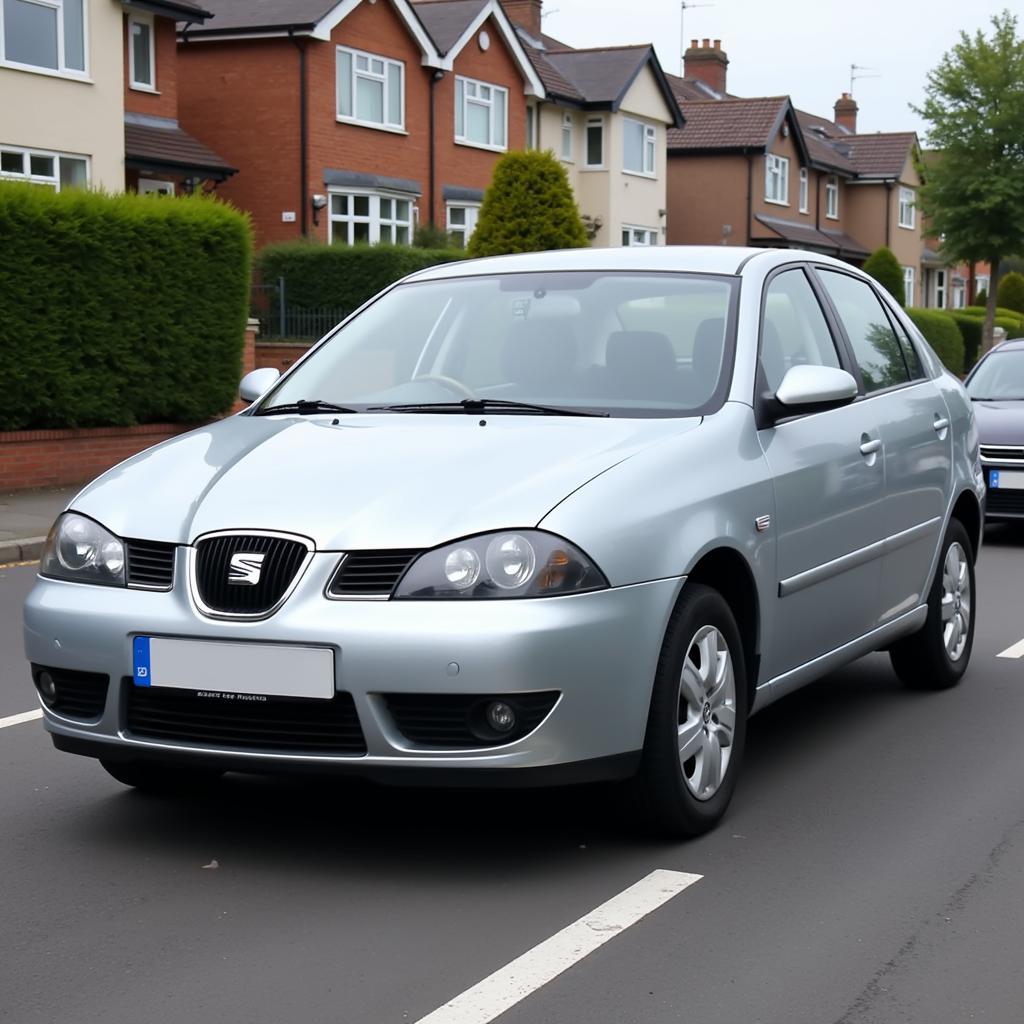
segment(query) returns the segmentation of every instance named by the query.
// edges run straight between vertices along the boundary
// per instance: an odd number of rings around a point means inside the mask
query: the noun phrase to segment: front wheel
[[[125,785],[147,793],[170,794],[196,793],[216,783],[223,774],[221,770],[173,765],[164,762],[143,760],[135,761],[101,760],[102,767],[115,779]]]
[[[972,651],[974,630],[975,576],[971,541],[964,526],[955,518],[950,523],[943,541],[938,567],[929,593],[927,619],[919,631],[893,645],[889,652],[894,671],[908,688],[924,690],[948,689],[958,683],[967,669]]]
[[[715,590],[700,584],[688,584],[669,624],[655,678],[641,767],[634,784],[655,830],[673,837],[692,837],[710,830],[721,819],[733,795],[745,743],[747,716],[747,678],[739,629],[727,604]]]

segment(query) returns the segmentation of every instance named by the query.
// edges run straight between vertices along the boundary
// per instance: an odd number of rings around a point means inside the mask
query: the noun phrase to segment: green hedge
[[[902,307],[904,303],[906,289],[904,284],[903,269],[894,253],[888,247],[882,246],[875,250],[865,262],[862,269],[882,285]]]
[[[175,199],[70,190],[60,193],[29,185],[0,183],[0,360],[5,381],[0,430],[204,421],[228,409],[237,395],[248,303],[251,242],[248,217],[221,203],[201,197]]]
[[[998,285],[997,296],[998,304],[1013,311],[1019,316],[1024,314],[1024,276],[1020,272],[1012,271],[1003,276]]]
[[[996,317],[1001,318],[1024,322],[1024,315],[1012,309],[996,306]],[[985,306],[972,305],[956,311],[983,319],[986,313]]]
[[[434,250],[402,246],[381,245],[329,246],[317,242],[301,241],[266,246],[256,257],[257,272],[265,284],[272,285],[284,278],[287,305],[304,308],[335,307],[351,311],[400,278],[424,268],[466,258],[465,252],[456,249]]]
[[[965,372],[970,370],[977,360],[981,347],[983,327],[983,319],[967,313],[963,310],[947,311],[947,313],[959,327],[963,339],[965,356],[964,365]]]
[[[965,349],[964,340],[956,322],[949,314],[939,310],[910,308],[907,313],[927,340],[942,362],[950,371],[958,375],[964,373]]]

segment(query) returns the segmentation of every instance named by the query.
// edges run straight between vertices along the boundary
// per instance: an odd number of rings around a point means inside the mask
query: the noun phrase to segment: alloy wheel
[[[968,557],[960,543],[954,542],[948,548],[943,565],[942,580],[941,615],[944,646],[950,661],[957,662],[962,656],[968,643],[972,598]]]

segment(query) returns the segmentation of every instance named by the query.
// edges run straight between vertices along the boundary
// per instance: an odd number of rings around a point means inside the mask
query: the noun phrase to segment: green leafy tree
[[[992,268],[983,335],[986,344],[991,344],[1001,260],[1024,250],[1024,41],[1017,34],[1017,18],[1007,10],[992,19],[992,35],[960,33],[960,39],[928,75],[923,105],[912,108],[929,123],[928,143],[943,154],[930,168],[918,196],[918,205],[931,222],[930,232],[943,240],[943,252],[953,259],[968,262],[988,261]]]
[[[1018,312],[1024,313],[1024,274],[1017,272],[1010,272],[1004,276],[998,287],[997,306]]]
[[[905,292],[903,270],[897,258],[889,248],[882,246],[875,250],[868,258],[863,266],[863,270],[877,281],[903,306],[905,296]]]
[[[589,241],[564,168],[551,152],[526,151],[507,153],[496,165],[491,185],[486,191],[476,229],[468,245],[469,256],[476,257],[547,250],[588,247]]]

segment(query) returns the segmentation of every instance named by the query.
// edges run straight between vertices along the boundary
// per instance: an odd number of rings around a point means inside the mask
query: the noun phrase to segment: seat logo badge
[[[771,526],[771,515],[763,515],[755,518],[755,524],[757,532],[766,532]]]
[[[248,585],[255,586],[260,582],[262,566],[266,553],[241,553],[231,555],[228,579],[228,583],[234,585]]]

